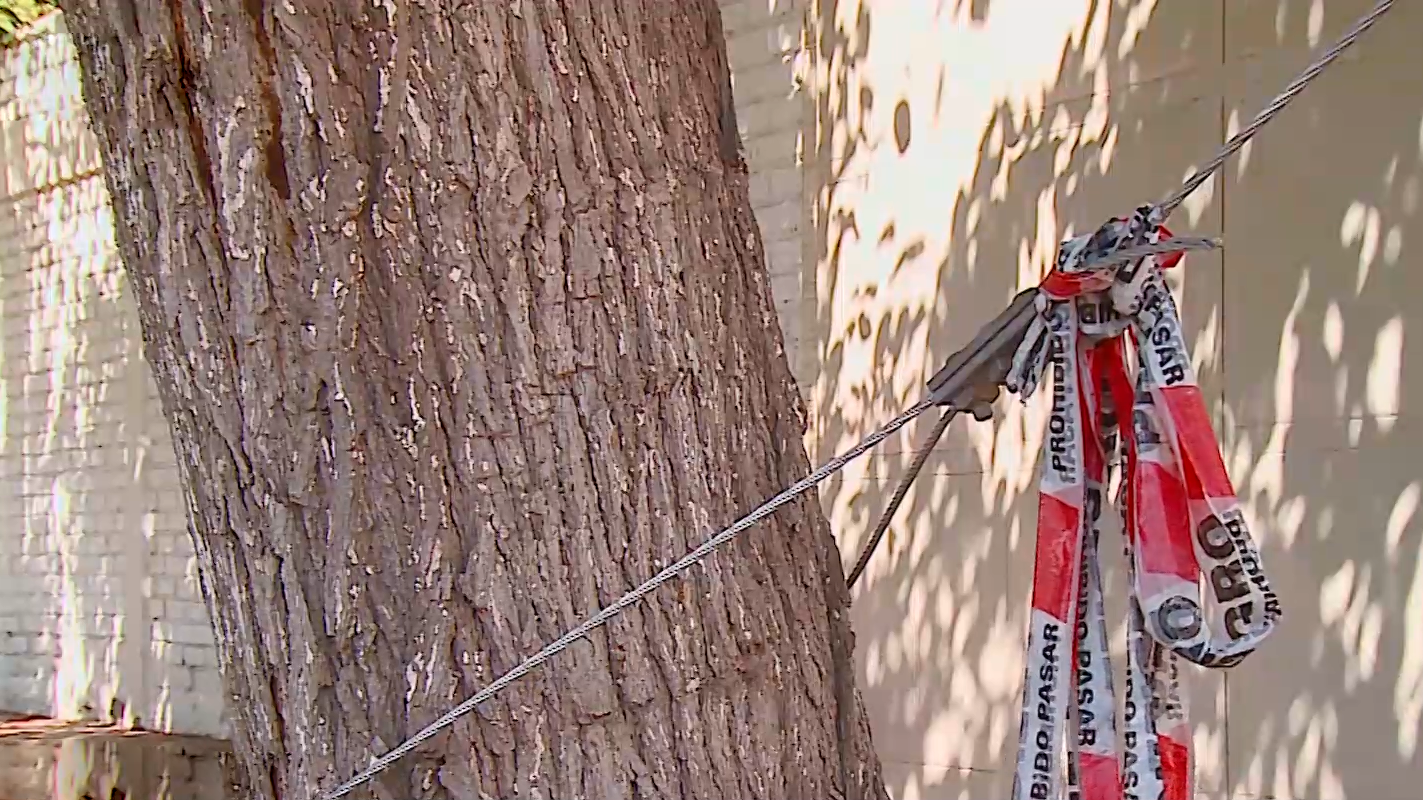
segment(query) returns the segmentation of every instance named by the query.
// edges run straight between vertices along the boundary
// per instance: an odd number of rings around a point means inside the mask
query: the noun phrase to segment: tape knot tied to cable
[[[1137,797],[1191,798],[1190,734],[1179,662],[1220,669],[1239,663],[1273,631],[1282,614],[1223,463],[1164,271],[1180,263],[1183,251],[1152,207],[1141,207],[1128,218],[1111,219],[1095,232],[1062,241],[1054,270],[1039,288],[1034,319],[1014,355],[1004,384],[1026,401],[1052,370],[1052,400],[1040,461],[1040,493],[1024,703],[1013,799],[1059,798],[1065,774],[1068,796],[1091,800],[1121,800],[1125,786]],[[1099,541],[1111,469],[1122,468],[1116,506],[1121,517],[1130,591],[1123,737],[1118,747],[1116,704],[1103,603]],[[1129,251],[1147,253],[1113,270],[1100,266]],[[1065,741],[1068,764],[1057,764]]]

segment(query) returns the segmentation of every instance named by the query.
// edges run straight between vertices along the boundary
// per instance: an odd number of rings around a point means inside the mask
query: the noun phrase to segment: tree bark
[[[215,626],[239,760],[253,797],[306,799],[329,788],[805,472],[804,411],[788,372],[739,149],[718,8],[713,0],[510,0],[506,2],[303,0],[68,0],[66,18],[81,55],[89,110],[101,143],[121,249],[180,464],[203,585]],[[376,779],[373,796],[397,798],[820,798],[884,796],[865,718],[853,681],[847,592],[828,527],[813,497],[796,503],[500,695]]]

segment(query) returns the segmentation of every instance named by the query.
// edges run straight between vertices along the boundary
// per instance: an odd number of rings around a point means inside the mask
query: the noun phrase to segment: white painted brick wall
[[[99,170],[98,148],[83,112],[78,64],[60,19],[55,15],[0,59],[0,710],[137,723],[149,729],[224,736],[222,696],[210,626],[198,585],[172,447],[141,347],[138,322],[115,249],[107,192]]]
[[[752,205],[763,235],[771,283],[791,367],[804,397],[808,395],[813,364],[809,357],[803,309],[808,297],[803,281],[804,203],[801,138],[809,112],[806,96],[798,90],[797,64],[806,7],[805,0],[720,0],[741,138],[747,155]]]

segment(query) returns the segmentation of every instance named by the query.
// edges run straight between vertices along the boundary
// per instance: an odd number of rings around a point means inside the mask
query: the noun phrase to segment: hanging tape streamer
[[[1140,242],[1165,242],[1171,235],[1144,206],[1129,219],[1113,219],[1095,233],[1063,242],[1055,269],[1042,286],[1038,318],[1017,351],[1009,380],[1026,400],[1050,368],[1052,401],[1040,462],[1040,494],[1024,701],[1013,800],[1048,800],[1060,797],[1065,772],[1069,795],[1084,800],[1119,800],[1125,796],[1186,800],[1192,796],[1189,730],[1180,662],[1219,669],[1240,663],[1275,629],[1281,614],[1224,466],[1186,346],[1177,308],[1161,272],[1182,258],[1148,256],[1116,272],[1110,284],[1083,280],[1082,266]],[[1115,706],[1102,594],[1099,540],[1109,466],[1120,450],[1125,457],[1119,499],[1131,587],[1122,743],[1117,743]],[[1136,359],[1135,378],[1128,367],[1128,344]],[[1065,742],[1068,764],[1058,763]],[[1202,578],[1211,591],[1202,597]]]

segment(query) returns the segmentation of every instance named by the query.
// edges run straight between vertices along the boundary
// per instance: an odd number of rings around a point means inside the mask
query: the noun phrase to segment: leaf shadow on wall
[[[1412,301],[1423,279],[1410,276],[1423,168],[1419,102],[1423,81],[1422,56],[1402,40],[1416,9],[1402,5],[1186,204],[1171,222],[1180,233],[1225,236],[1226,255],[1193,255],[1175,284],[1230,471],[1287,611],[1282,630],[1247,663],[1224,674],[1193,671],[1190,688],[1202,796],[1281,797],[1390,796],[1416,776],[1423,700],[1423,629],[1406,623],[1423,605],[1423,532],[1416,518],[1423,476],[1407,454],[1417,449],[1421,428],[1409,405],[1423,378],[1412,343],[1423,320]],[[827,2],[815,20],[817,132],[810,164],[819,260],[809,341],[820,347],[810,437],[820,460],[861,437],[920,396],[924,379],[1046,265],[1058,240],[1160,197],[1253,115],[1308,62],[1313,46],[1331,40],[1373,4],[1369,0],[1222,2],[1216,4],[1084,2],[1083,34],[1066,38],[1055,80],[1029,103],[1005,97],[983,125],[973,175],[946,204],[925,187],[893,182],[893,157],[922,164],[951,155],[922,150],[932,127],[972,124],[949,105],[886,101],[897,87],[869,83],[872,29],[890,24],[888,7]],[[1016,741],[1042,409],[1007,399],[993,425],[957,422],[933,457],[856,592],[859,675],[893,797],[975,797],[1006,789]],[[928,422],[824,486],[822,499],[850,563],[910,460]],[[901,220],[908,203],[943,202],[950,231],[918,230]],[[999,24],[993,3],[956,3],[957,25]],[[914,63],[936,64],[940,100],[955,79],[953,53],[925,52]],[[1124,578],[1114,561],[1107,577],[1113,623],[1121,619]]]

